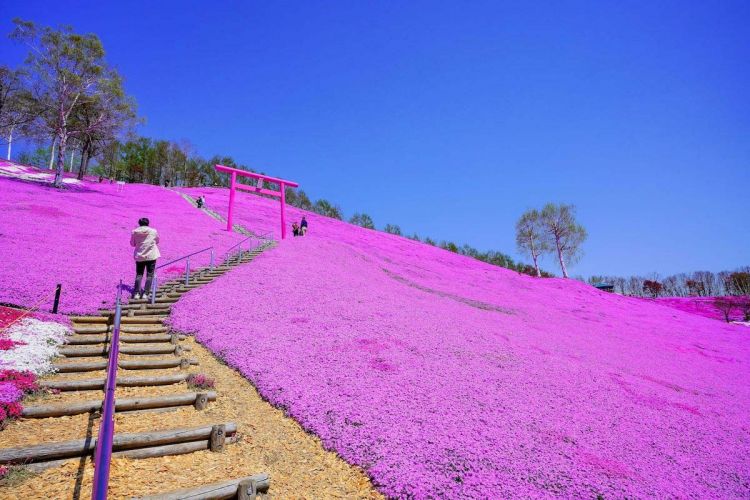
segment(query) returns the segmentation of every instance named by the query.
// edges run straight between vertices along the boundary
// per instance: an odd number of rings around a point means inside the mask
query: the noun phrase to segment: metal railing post
[[[211,248],[210,259],[210,263],[209,268],[212,272],[213,271],[214,265],[214,250],[215,249]]]
[[[151,298],[150,302],[153,306],[155,303],[158,277],[157,279],[157,276],[155,271],[154,274],[152,283]]]
[[[190,265],[189,256],[186,260],[185,275],[185,285],[189,285],[189,279]]]
[[[91,496],[92,500],[106,500],[107,496],[109,479],[114,431],[115,393],[119,352],[119,334],[121,318],[121,306],[122,280],[120,280],[117,291],[113,329],[109,349],[109,357],[105,387],[105,395],[102,407],[102,412],[99,431],[96,443],[94,468],[95,472]]]

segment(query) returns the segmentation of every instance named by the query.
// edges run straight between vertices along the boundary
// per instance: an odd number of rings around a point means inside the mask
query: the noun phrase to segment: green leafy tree
[[[113,72],[104,61],[104,50],[98,37],[93,34],[81,35],[74,32],[69,26],[57,31],[48,27],[38,28],[33,22],[14,19],[15,28],[11,34],[12,39],[25,43],[30,49],[25,63],[32,82],[30,86],[35,101],[40,111],[40,127],[50,136],[56,136],[58,149],[54,185],[60,187],[62,182],[66,149],[70,138],[80,132],[72,130],[70,126],[75,109],[84,101],[94,98],[103,94],[108,81],[114,77]]]
[[[452,242],[442,241],[439,246],[444,249],[450,251],[454,253],[458,253],[459,252],[459,248],[456,244]]]
[[[368,214],[364,213],[355,213],[349,220],[350,223],[360,226],[367,229],[375,229],[374,223],[372,219]]]
[[[297,201],[296,205],[298,208],[310,211],[313,209],[313,204],[307,195],[304,190],[299,190],[297,193]]]
[[[558,205],[550,203],[545,205],[540,214],[541,224],[551,244],[556,251],[563,277],[568,278],[566,261],[568,265],[575,263],[580,257],[582,244],[587,236],[586,230],[575,220],[575,206],[562,204]]]
[[[10,160],[14,135],[28,135],[31,124],[38,114],[38,109],[31,94],[24,85],[24,73],[19,70],[13,70],[5,66],[0,66],[0,134],[7,143],[7,159]]]
[[[136,124],[135,101],[124,93],[121,77],[111,70],[107,76],[101,79],[99,86],[100,91],[96,94],[82,97],[72,113],[70,123],[70,134],[80,143],[81,155],[78,172],[78,178],[82,179],[87,172],[90,159],[98,155],[106,145],[116,139],[119,134]]]
[[[337,206],[335,206],[328,201],[324,199],[318,199],[313,206],[313,210],[315,213],[340,220],[342,220],[342,216],[340,208]]]
[[[49,157],[50,151],[48,148],[38,147],[32,152],[25,151],[19,155],[18,159],[19,163],[29,165],[35,166],[40,168],[44,167],[46,162]]]
[[[384,232],[400,236],[403,234],[399,225],[391,224],[387,224],[384,228]]]

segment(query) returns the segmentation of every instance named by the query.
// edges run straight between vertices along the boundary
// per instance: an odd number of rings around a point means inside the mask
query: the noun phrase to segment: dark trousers
[[[155,269],[156,260],[149,261],[136,261],[136,272],[135,285],[134,283],[132,298],[135,298],[137,294],[141,296],[150,293],[153,281]],[[144,289],[141,290],[140,286],[145,269],[147,272],[147,277]]]

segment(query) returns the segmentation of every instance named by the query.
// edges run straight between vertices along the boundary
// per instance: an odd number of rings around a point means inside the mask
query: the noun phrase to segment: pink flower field
[[[745,498],[750,496],[750,330],[638,299],[609,294],[572,280],[532,278],[403,238],[356,227],[317,215],[308,215],[310,234],[303,238],[289,238],[248,264],[185,296],[173,309],[173,327],[189,332],[252,381],[267,400],[285,411],[351,463],[361,466],[386,496],[413,498],[495,498],[526,497],[609,498],[638,497]],[[257,231],[278,230],[278,202],[238,193],[236,220]],[[206,194],[209,207],[226,212],[226,190],[192,188],[191,194]],[[288,221],[298,220],[301,212],[289,208]]]
[[[80,181],[68,183],[62,191],[49,186],[46,172],[2,161],[0,165],[0,256],[0,275],[4,276],[0,291],[0,302],[28,307],[39,304],[41,310],[50,311],[56,283],[62,283],[61,313],[92,313],[104,303],[113,304],[118,279],[131,287],[135,272],[129,238],[140,217],[150,217],[151,225],[160,231],[162,262],[213,245],[219,254],[240,240],[242,236],[226,232],[218,222],[193,208],[176,193],[157,186],[130,184],[119,187],[115,184]],[[191,266],[208,265],[209,253],[191,260]]]
[[[308,213],[309,236],[288,239],[251,262],[188,294],[173,307],[173,327],[189,332],[252,381],[267,400],[284,410],[349,462],[361,466],[386,496],[411,498],[604,497],[656,497],[737,498],[750,496],[750,330],[651,301],[608,294],[573,280],[532,278],[416,242]],[[0,163],[0,246],[3,281],[0,302],[49,309],[56,282],[63,283],[62,311],[87,314],[112,301],[118,278],[130,284],[134,273],[128,235],[139,217],[148,216],[161,235],[162,262],[213,244],[218,255],[242,237],[224,231],[222,225],[189,205],[173,190],[147,185],[69,182],[63,191],[48,187],[44,171]],[[278,238],[279,202],[241,193],[237,197],[236,221],[259,233],[271,232]],[[206,197],[208,207],[226,215],[228,197],[225,189],[195,188],[184,191]],[[301,219],[302,211],[289,207],[288,224]],[[208,254],[192,261],[194,266],[207,265]],[[21,397],[6,386],[5,400]]]
[[[656,303],[668,306],[683,311],[722,321],[725,321],[724,314],[713,304],[717,297],[665,297],[656,299]],[[730,313],[730,320],[742,321],[744,315],[739,307]],[[739,304],[740,297],[728,298]]]

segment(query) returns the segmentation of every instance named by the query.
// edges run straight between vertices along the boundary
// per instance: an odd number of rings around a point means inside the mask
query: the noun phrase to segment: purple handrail
[[[109,358],[103,406],[99,431],[97,438],[94,466],[95,470],[91,500],[106,500],[109,480],[114,431],[115,393],[117,378],[119,347],[119,339],[121,316],[121,304],[122,282],[121,280],[117,292],[113,330],[110,340]]]

